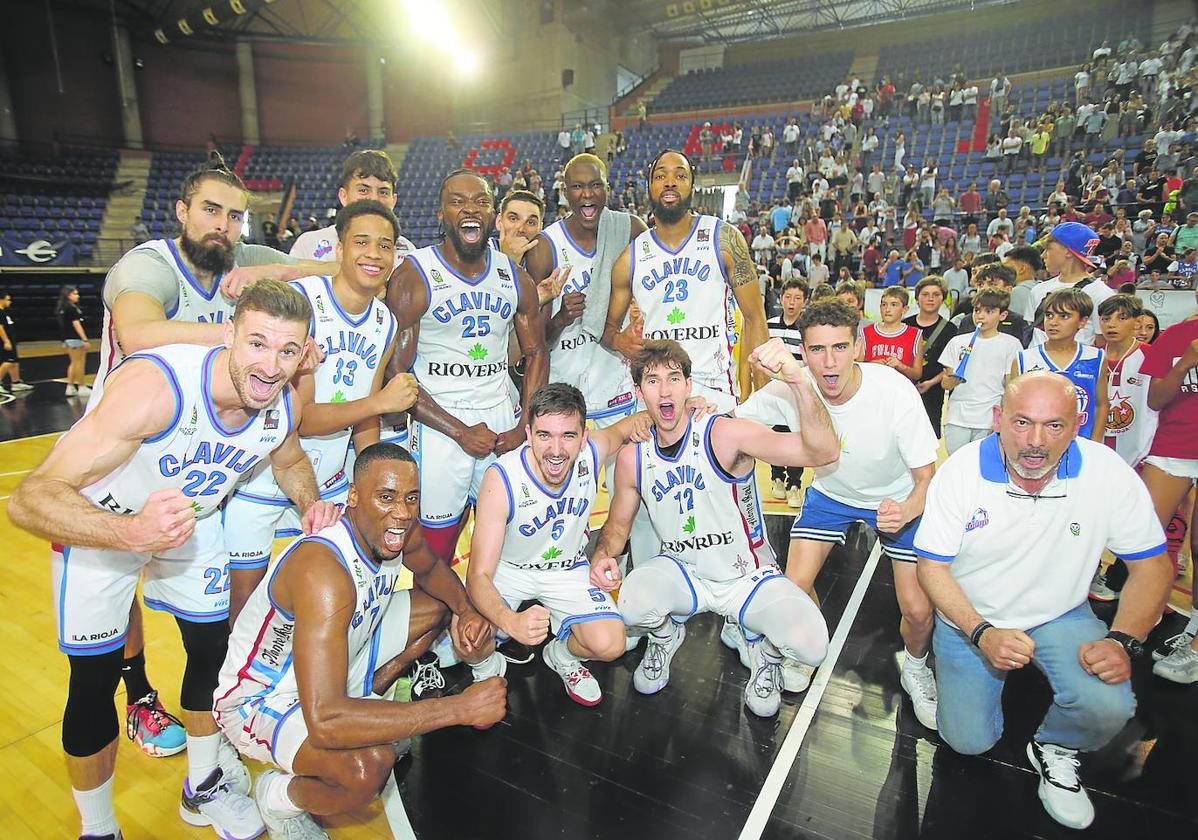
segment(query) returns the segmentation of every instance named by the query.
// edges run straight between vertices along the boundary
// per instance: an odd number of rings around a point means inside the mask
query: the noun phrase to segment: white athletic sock
[[[295,776],[288,774],[279,774],[269,779],[258,803],[259,807],[270,811],[271,814],[281,819],[286,819],[299,815],[303,811],[294,803],[289,794],[289,784]]]
[[[474,682],[479,682],[495,676],[500,676],[505,670],[505,661],[500,653],[496,652],[481,662],[476,664],[469,664]]]
[[[1189,621],[1184,631],[1194,635],[1198,635],[1198,609],[1194,609],[1191,613]]]
[[[924,669],[927,665],[927,652],[921,657],[915,657],[908,650],[904,649],[904,653],[905,657],[903,667],[904,669],[917,670]]]
[[[104,783],[94,789],[83,791],[72,788],[72,792],[82,823],[81,834],[98,836],[115,835],[119,829],[114,810],[112,791],[114,778],[110,776]]]
[[[197,790],[218,766],[220,743],[222,737],[219,732],[208,736],[194,736],[190,734],[186,735],[188,764],[188,778],[193,792]]]

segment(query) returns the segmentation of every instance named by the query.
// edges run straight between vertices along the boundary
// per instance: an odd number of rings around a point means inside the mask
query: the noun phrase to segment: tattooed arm
[[[768,340],[765,311],[758,278],[758,271],[750,255],[749,249],[741,232],[733,226],[725,223],[719,226],[720,256],[743,320],[739,355],[738,374],[743,400],[756,388],[763,386],[769,379],[749,363],[749,354]]]

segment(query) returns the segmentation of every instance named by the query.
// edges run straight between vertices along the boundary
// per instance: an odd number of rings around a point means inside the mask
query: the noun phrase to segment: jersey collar
[[[982,441],[979,451],[980,470],[983,478],[993,483],[1006,484],[1010,481],[1001,447],[998,433],[993,433]],[[1082,455],[1075,438],[1059,462],[1056,475],[1058,479],[1078,478],[1082,464]]]

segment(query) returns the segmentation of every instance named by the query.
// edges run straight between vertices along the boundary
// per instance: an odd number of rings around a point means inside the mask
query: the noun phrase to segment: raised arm
[[[60,439],[43,462],[14,490],[8,506],[9,516],[17,526],[58,543],[146,553],[176,547],[186,541],[195,528],[195,514],[183,493],[178,488],[154,492],[139,513],[133,514],[120,500],[109,497],[97,505],[81,495],[80,490],[110,474],[131,459],[144,440],[159,434],[178,421],[182,407],[168,381],[165,372],[152,360],[131,359],[109,378],[101,402]]]
[[[738,370],[738,377],[741,384],[742,398],[746,398],[755,388],[763,386],[768,379],[766,375],[754,369],[749,360],[751,352],[768,341],[765,312],[756,269],[743,236],[739,230],[728,224],[721,224],[719,228],[720,254],[724,269],[743,319]]]
[[[119,295],[111,306],[112,321],[114,325],[117,339],[124,353],[130,354],[169,344],[191,344],[203,346],[214,346],[224,341],[224,325],[219,323],[199,323],[167,320],[163,304],[148,293],[136,291],[129,291]]]
[[[643,349],[644,341],[635,323],[629,325],[627,329],[622,328],[633,298],[632,292],[631,261],[632,246],[628,245],[620,254],[613,266],[611,277],[611,290],[607,315],[603,335],[600,340],[601,345],[630,359]]]

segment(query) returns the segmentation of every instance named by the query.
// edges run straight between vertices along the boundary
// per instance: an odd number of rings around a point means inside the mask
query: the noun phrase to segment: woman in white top
[[[900,130],[895,138],[894,157],[894,167],[897,169],[903,167],[903,162],[906,153],[905,144],[905,134]]]
[[[1049,206],[1055,203],[1059,204],[1063,207],[1069,199],[1069,197],[1065,189],[1065,181],[1062,179],[1057,181],[1054,190],[1049,196],[1047,202]]]
[[[1086,63],[1075,75],[1075,105],[1079,106],[1085,102],[1089,96],[1091,83],[1090,64]]]

